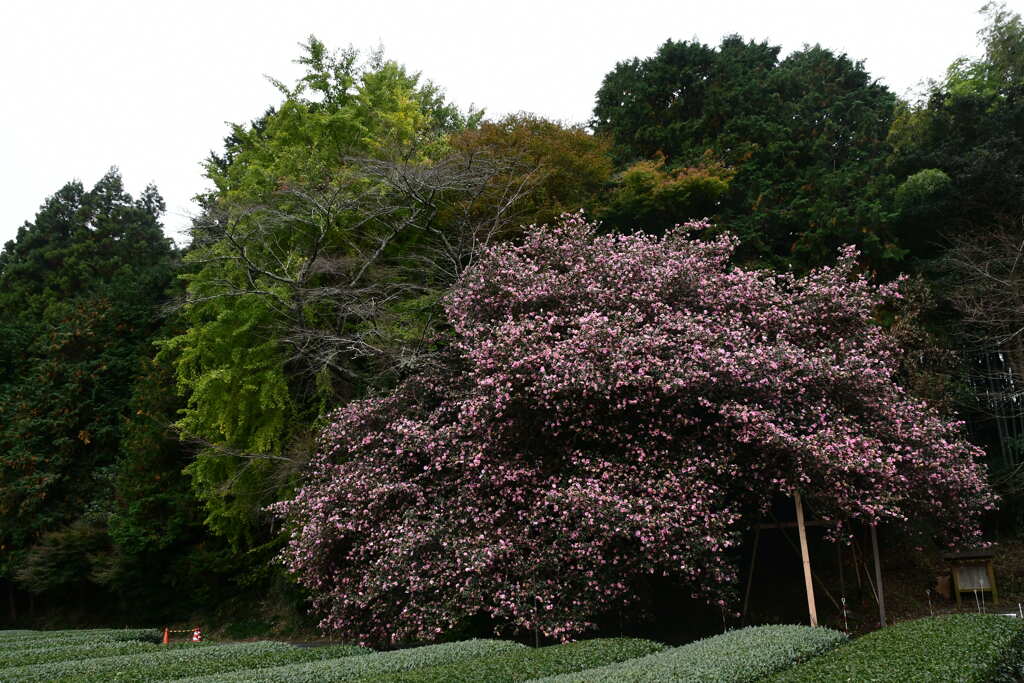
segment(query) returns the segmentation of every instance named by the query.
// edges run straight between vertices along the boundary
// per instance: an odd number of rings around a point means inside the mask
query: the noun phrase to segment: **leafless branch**
[[[408,302],[447,287],[496,239],[516,224],[518,206],[534,185],[537,174],[518,161],[500,160],[481,154],[455,153],[439,161],[426,162],[398,152],[377,158],[348,157],[341,160],[333,173],[301,183],[283,183],[260,202],[225,203],[209,209],[192,227],[193,248],[189,260],[195,265],[219,264],[220,277],[196,277],[187,296],[174,305],[180,310],[214,301],[258,296],[272,312],[273,328],[266,333],[287,348],[290,371],[311,386],[325,373],[348,384],[404,373],[431,362],[431,331],[438,317],[427,306],[417,315],[409,315]]]

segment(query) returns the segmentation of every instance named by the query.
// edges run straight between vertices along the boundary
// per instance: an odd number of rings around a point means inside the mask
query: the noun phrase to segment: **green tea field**
[[[355,645],[301,647],[281,642],[201,643],[182,642],[162,645],[159,630],[0,631],[0,681],[111,681],[296,682],[339,681],[430,683],[548,681],[553,683],[621,681],[936,681],[1013,681],[1020,675],[1024,622],[999,615],[955,615],[905,622],[852,641],[846,635],[831,629],[776,625],[740,629],[678,647],[669,647],[649,640],[626,638],[602,638],[536,648],[502,640],[471,640],[377,652]]]

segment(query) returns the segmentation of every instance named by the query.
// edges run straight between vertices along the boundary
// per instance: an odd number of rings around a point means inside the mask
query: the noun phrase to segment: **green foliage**
[[[925,215],[934,218],[941,214],[951,191],[952,183],[948,175],[939,169],[925,169],[910,176],[895,190],[895,202],[897,210],[905,216],[916,216]]]
[[[0,631],[0,650],[7,652],[16,649],[33,649],[43,647],[58,647],[95,643],[126,643],[137,642],[159,643],[162,635],[157,629],[73,629],[69,630],[35,631],[31,630],[8,630]]]
[[[1024,669],[1024,623],[1016,619],[999,615],[961,614],[903,622],[864,636],[841,648],[777,675],[772,681],[929,681],[989,682],[1018,680]]]
[[[117,458],[111,472],[114,494],[104,507],[110,551],[93,559],[91,573],[94,581],[110,590],[124,612],[141,611],[153,618],[175,619],[224,601],[230,587],[229,577],[240,570],[241,562],[231,556],[227,545],[204,529],[202,503],[196,499],[183,469],[193,461],[193,448],[181,441],[171,425],[182,402],[175,394],[173,369],[165,362],[150,359],[142,363],[127,406]],[[156,336],[166,337],[176,325],[173,319]]]
[[[165,646],[149,642],[132,641],[118,642],[92,641],[67,645],[55,645],[50,641],[44,641],[48,644],[37,643],[36,647],[10,650],[0,645],[0,669],[71,660],[82,660],[157,651]],[[184,645],[174,645],[179,648]]]
[[[14,576],[19,583],[33,593],[59,592],[69,586],[76,586],[89,577],[98,558],[109,552],[109,539],[104,526],[96,516],[78,518],[65,527],[43,533],[38,542],[26,552],[22,561],[14,571]]]
[[[384,675],[371,679],[377,681],[413,683],[446,683],[487,681],[491,683],[511,683],[564,673],[581,671],[645,656],[664,649],[665,645],[646,640],[622,638],[609,638],[583,641],[484,657],[460,663],[416,669],[405,673]]]
[[[843,244],[857,244],[872,263],[881,264],[904,255],[888,233],[892,180],[883,167],[889,150],[886,138],[897,100],[885,87],[872,80],[861,64],[818,46],[806,47],[778,61],[779,48],[729,35],[716,49],[697,42],[665,42],[654,57],[621,62],[604,79],[594,111],[594,129],[613,138],[616,157],[621,166],[664,156],[667,172],[700,166],[710,157],[734,172],[727,189],[718,183],[700,188],[698,207],[670,206],[669,211],[693,211],[706,206],[715,220],[742,238],[746,257],[778,266],[806,268],[823,263]],[[661,224],[682,222],[694,216],[677,214]],[[632,168],[650,175],[650,167]]]
[[[581,126],[568,126],[530,114],[520,113],[509,115],[497,121],[487,121],[453,134],[448,142],[452,148],[468,156],[495,160],[506,168],[491,180],[482,196],[474,199],[470,209],[482,214],[500,203],[500,194],[519,186],[525,191],[511,207],[514,219],[509,224],[517,234],[525,225],[550,223],[563,213],[595,209],[606,186],[612,179],[611,147],[608,140],[591,134]]]
[[[177,426],[184,437],[199,437],[206,443],[230,450],[206,449],[185,469],[197,498],[207,505],[205,522],[213,531],[228,538],[236,548],[253,545],[253,533],[262,503],[272,501],[277,491],[264,491],[265,473],[274,467],[272,461],[233,457],[235,452],[280,455],[296,412],[285,377],[283,352],[274,339],[267,339],[266,327],[273,317],[270,308],[256,295],[238,297],[230,302],[211,300],[191,307],[184,315],[190,326],[184,333],[164,342],[160,358],[176,364],[178,390],[188,398]],[[200,276],[218,277],[210,269]]]
[[[594,124],[596,131],[613,136],[617,163],[624,164],[635,160],[653,158],[659,151],[671,161],[696,162],[704,153],[710,142],[724,135],[738,139],[747,128],[746,138],[756,129],[755,121],[740,121],[740,114],[767,113],[770,96],[762,86],[776,66],[779,48],[765,43],[745,42],[736,35],[724,38],[718,49],[696,42],[668,41],[659,48],[655,57],[621,62],[606,76],[598,92],[594,113]]]
[[[894,203],[898,216],[898,224],[901,236],[901,242],[917,260],[936,253],[942,241],[940,230],[946,217],[954,207],[954,188],[951,179],[943,170],[928,168],[912,174],[897,187],[894,194]]]
[[[1024,100],[1021,96],[1023,82],[1000,94],[984,95],[975,93],[959,94],[934,88],[926,101],[903,111],[893,129],[894,156],[891,165],[896,176],[908,179],[922,170],[936,169],[950,178],[949,202],[936,227],[951,231],[979,230],[1001,217],[1018,213],[1022,205],[1020,198],[1024,185],[1020,156],[1024,148]],[[905,233],[923,227],[912,219],[909,224],[899,226]]]
[[[252,671],[236,671],[231,673],[188,680],[192,683],[246,683],[250,682],[317,683],[321,681],[370,680],[387,674],[461,662],[470,662],[475,659],[503,654],[529,652],[524,646],[513,642],[493,640],[471,640],[460,642],[426,646],[360,656],[289,665]]]
[[[207,445],[187,468],[195,493],[206,504],[206,524],[240,550],[260,545],[270,538],[262,508],[287,493],[302,457],[296,463],[288,447],[304,439],[319,413],[340,399],[365,390],[366,369],[349,349],[327,350],[328,367],[309,367],[307,331],[335,324],[335,335],[373,336],[389,328],[332,314],[326,302],[336,290],[335,302],[349,296],[345,288],[367,287],[375,278],[402,279],[395,269],[339,272],[339,263],[366,258],[379,249],[383,258],[400,249],[403,241],[378,224],[387,187],[361,170],[369,159],[400,159],[417,166],[446,153],[445,134],[476,124],[479,114],[462,115],[434,85],[374,52],[364,63],[353,49],[334,54],[312,36],[299,63],[308,71],[292,88],[275,81],[285,100],[250,126],[234,126],[222,155],[210,158],[206,173],[217,189],[203,200],[207,211],[194,225],[192,246],[186,256],[187,303],[181,313],[187,328],[163,343],[162,358],[174,364],[179,392],[187,400],[177,424],[183,435]],[[359,348],[377,348],[376,339],[366,339]],[[378,300],[392,303],[396,298],[384,292]],[[403,209],[392,214],[408,220]],[[366,310],[379,305],[368,300]]]
[[[1024,77],[1024,28],[1019,15],[1009,11],[1001,4],[989,3],[982,11],[989,23],[979,33],[985,48],[984,56],[974,59],[962,58],[953,63],[942,80],[931,82],[921,101],[901,106],[889,137],[895,151],[890,166],[897,178],[906,178],[904,185],[919,173],[929,169],[940,171],[949,177],[949,186],[938,196],[946,202],[932,213],[933,225],[923,225],[914,214],[905,217],[899,229],[906,233],[939,227],[947,232],[982,231],[1000,218],[1020,215],[1024,206]],[[923,255],[932,257],[934,250]]]
[[[77,182],[66,185],[43,205],[33,223],[26,223],[0,253],[0,322],[15,343],[1,345],[7,371],[0,373],[0,545],[5,549],[3,572],[10,576],[17,570],[28,589],[74,592],[88,580],[90,559],[106,549],[103,508],[112,495],[112,470],[117,458],[127,404],[142,360],[150,354],[150,340],[158,325],[159,306],[172,273],[174,253],[157,220],[164,203],[152,187],[137,200],[125,193],[119,175],[113,169],[88,192]]]
[[[649,233],[657,233],[686,219],[707,217],[717,212],[721,200],[727,193],[734,173],[716,161],[704,160],[700,166],[680,168],[671,171],[665,170],[665,158],[660,155],[653,160],[636,162],[625,169],[617,177],[606,206],[598,213],[598,217],[606,226],[626,230],[639,229]]]
[[[1017,478],[1015,443],[1021,428],[1013,396],[1022,373],[1018,287],[1020,218],[1024,213],[1024,43],[1024,25],[1019,15],[991,2],[982,11],[987,23],[979,34],[985,50],[981,57],[956,60],[941,80],[930,82],[920,100],[900,106],[889,137],[893,150],[888,169],[901,182],[894,197],[899,214],[893,228],[901,245],[911,250],[910,265],[924,275],[938,298],[931,321],[932,331],[961,353],[962,363],[957,374],[964,378],[959,409],[970,425],[974,438],[991,454],[990,478],[1004,500],[996,522],[1019,534],[1024,497]],[[994,358],[1000,367],[988,367]]]
[[[542,680],[561,683],[579,682],[630,681],[639,682],[700,681],[710,683],[740,683],[754,681],[838,646],[846,640],[846,635],[829,629],[800,626],[780,626],[774,625],[745,628],[627,661],[574,674],[558,676]]]
[[[164,648],[158,651],[82,660],[71,660],[10,668],[3,671],[4,681],[90,681],[103,682],[113,680],[155,680],[181,678],[233,671],[246,672],[298,662],[309,662],[365,654],[367,650],[358,646],[344,645],[315,648],[298,648],[283,643],[267,642],[256,642],[225,645],[171,648]]]
[[[321,176],[325,170],[339,166],[347,156],[366,155],[415,147],[422,157],[443,148],[443,134],[475,125],[481,114],[462,115],[454,105],[446,103],[440,88],[392,61],[385,61],[378,51],[362,63],[356,50],[330,53],[322,42],[311,36],[298,63],[306,66],[306,74],[292,88],[273,80],[286,99],[250,126],[234,125],[222,156],[214,155],[207,164],[207,176],[216,183],[217,192],[229,199],[249,199],[272,192],[285,182]]]
[[[164,205],[152,187],[136,201],[126,194],[115,170],[89,191],[72,182],[46,201],[33,223],[26,224],[0,254],[0,326],[12,333],[0,343],[0,354],[7,362],[0,371],[0,510],[0,545],[4,546],[2,570],[25,590],[53,598],[58,609],[88,608],[97,617],[144,611],[173,618],[223,595],[211,588],[238,564],[225,561],[223,544],[210,541],[202,526],[202,511],[181,471],[192,459],[192,451],[170,427],[180,406],[169,365],[152,361],[154,338],[170,334],[179,322],[161,316],[178,258],[157,219]]]
[[[960,57],[949,66],[942,85],[952,98],[976,95],[985,98],[998,96],[1008,88],[1018,85],[1024,80],[1024,55],[1020,48],[1024,38],[1024,27],[1020,15],[1007,9],[1003,2],[987,2],[980,11],[987,21],[986,25],[977,34],[985,49],[984,57],[976,59]]]

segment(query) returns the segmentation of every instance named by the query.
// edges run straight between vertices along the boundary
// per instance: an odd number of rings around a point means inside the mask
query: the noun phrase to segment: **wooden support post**
[[[870,528],[870,533],[874,558],[875,571],[877,588],[877,597],[879,609],[880,623],[881,627],[886,627],[886,621],[885,604],[879,553],[877,537],[877,524],[872,524]]]
[[[837,563],[841,597],[846,598],[846,592],[844,570],[842,551],[842,541],[836,541],[837,551]]]
[[[995,579],[993,565],[990,559],[986,564],[986,569],[990,587],[991,587],[992,599],[992,603],[994,604],[998,602],[998,594]]]
[[[758,524],[755,528],[755,534],[753,550],[751,560],[743,606],[743,619],[744,623],[749,623],[748,614],[748,609],[753,577],[754,573],[759,542],[760,528]]]
[[[793,495],[796,509],[799,537],[803,568],[810,620],[810,624],[813,628],[818,625],[809,556],[804,517],[801,498],[799,493],[794,491]]]

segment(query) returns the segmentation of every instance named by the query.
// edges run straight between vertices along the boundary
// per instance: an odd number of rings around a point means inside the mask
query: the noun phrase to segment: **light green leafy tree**
[[[521,162],[476,149],[457,149],[449,135],[477,126],[480,112],[462,113],[446,101],[438,88],[376,52],[363,61],[353,49],[332,53],[312,37],[299,61],[308,71],[293,87],[275,81],[285,100],[249,126],[234,125],[222,154],[210,157],[206,172],[216,188],[202,199],[204,212],[194,221],[186,271],[187,295],[178,307],[188,329],[163,343],[163,356],[175,365],[179,390],[187,401],[178,424],[183,436],[201,444],[200,454],[187,469],[198,496],[206,502],[208,525],[240,548],[252,548],[274,537],[272,523],[261,509],[286,493],[306,458],[315,422],[326,410],[377,387],[386,386],[411,369],[434,361],[437,301],[447,284],[516,219],[518,205],[531,188],[512,167]]]

